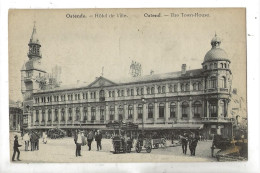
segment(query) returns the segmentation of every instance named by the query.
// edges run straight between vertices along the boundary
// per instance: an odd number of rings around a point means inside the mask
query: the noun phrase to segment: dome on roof
[[[212,49],[207,52],[204,58],[204,62],[202,63],[213,61],[222,61],[220,60],[231,61],[228,58],[228,56],[226,52],[222,49],[220,47],[221,42],[221,38],[219,37],[215,34],[215,35],[212,39],[211,41]]]
[[[206,62],[215,61],[219,61],[224,60],[229,61],[227,53],[222,49],[220,48],[213,48],[207,52],[204,58],[204,63]]]

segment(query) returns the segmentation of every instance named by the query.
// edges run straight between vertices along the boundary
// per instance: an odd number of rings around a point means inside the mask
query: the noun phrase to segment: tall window
[[[134,89],[131,89],[131,96],[134,96]]]
[[[210,69],[213,69],[213,64],[211,63],[210,65]]]
[[[223,68],[223,63],[221,63],[221,68]]]
[[[99,97],[101,98],[104,98],[105,97],[105,93],[104,90],[100,90],[100,91],[99,95],[100,93]]]
[[[111,95],[111,91],[109,91],[109,97],[113,96]]]
[[[70,122],[72,119],[72,108],[69,108],[68,113],[70,114],[68,115]]]
[[[211,102],[210,105],[210,117],[217,117],[217,102]]]
[[[183,93],[184,89],[185,91],[184,84],[181,84],[181,90]]]
[[[162,86],[162,93],[165,93],[166,91],[166,90],[165,86]]]
[[[226,117],[226,110],[225,103],[222,99],[219,104],[220,104],[219,107],[219,113],[221,117]]]
[[[123,120],[123,106],[121,105],[120,104],[118,108],[119,120]]]
[[[55,121],[58,121],[58,109],[55,109]]]
[[[159,106],[159,118],[163,118],[164,116],[165,107],[163,103],[160,103]]]
[[[91,118],[92,122],[94,120],[96,120],[96,111],[95,107],[91,107]]]
[[[201,117],[201,112],[202,114],[201,110],[202,112],[202,105],[199,101],[195,101],[197,102],[194,102],[193,107],[194,113],[194,117],[197,118]]]
[[[80,110],[78,106],[76,109],[76,121],[80,121]]]
[[[121,96],[124,96],[124,90],[121,90]]]
[[[61,110],[61,121],[65,121],[65,111],[63,107]]]
[[[110,118],[110,120],[114,120],[115,108],[114,106],[110,106],[109,114]]]
[[[144,95],[144,90],[145,89],[141,88],[141,95]]]
[[[174,91],[173,90],[172,85],[169,85],[169,91],[170,93]]]
[[[87,110],[88,112],[87,107],[84,107],[83,109],[84,119],[86,122],[87,118]]]
[[[153,86],[151,89],[151,94],[154,94],[155,91]]]
[[[138,119],[142,119],[143,117],[143,105],[139,104],[138,107]]]
[[[112,91],[112,97],[115,97],[115,91]]]
[[[134,106],[130,105],[128,107],[128,119],[132,119],[133,117],[133,107]]]
[[[45,119],[45,110],[42,110],[42,120],[44,123]]]
[[[104,106],[101,106],[100,109],[100,120],[103,121],[104,121],[105,117],[105,110]]]
[[[189,91],[190,90],[189,85],[190,84],[186,84],[185,87],[185,91]]]
[[[153,108],[154,110],[153,104],[149,104],[148,107],[148,118],[153,118]]]
[[[175,103],[171,103],[170,106],[170,118],[175,118],[176,116],[176,104]]]
[[[51,116],[52,112],[50,108],[48,111],[48,121],[51,121]]]
[[[216,88],[217,86],[217,82],[216,77],[211,77],[209,83],[210,81],[209,85],[210,83],[210,88]]]
[[[136,89],[137,95],[140,95],[139,90],[139,88]]]
[[[158,89],[158,93],[161,93],[161,86],[159,86]]]
[[[217,68],[217,63],[214,63],[214,68]]]
[[[177,85],[174,85],[174,92],[177,92]]]
[[[197,83],[194,83],[193,85],[193,89],[194,91],[198,90],[197,85],[198,87]]]
[[[220,85],[219,83],[220,88],[226,88],[226,78],[224,76],[220,78]]]
[[[188,113],[189,105],[187,102],[183,102],[182,105],[182,118],[187,118],[188,117]]]
[[[127,96],[130,96],[130,89],[127,89]]]
[[[39,110],[36,110],[36,122],[40,121],[39,120]]]
[[[203,87],[200,81],[198,84],[198,90],[202,90],[202,86]]]
[[[150,91],[150,87],[147,87],[147,94],[150,94],[151,90]]]

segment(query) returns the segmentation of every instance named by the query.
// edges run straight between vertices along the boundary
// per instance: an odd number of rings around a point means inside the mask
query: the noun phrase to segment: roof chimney
[[[181,74],[185,74],[186,72],[186,64],[182,64],[182,69]]]

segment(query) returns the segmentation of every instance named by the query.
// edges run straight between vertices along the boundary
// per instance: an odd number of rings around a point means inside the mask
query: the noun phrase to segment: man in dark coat
[[[15,137],[14,144],[13,148],[14,150],[12,158],[12,161],[16,161],[14,159],[17,151],[18,154],[17,157],[17,161],[22,161],[19,159],[20,153],[19,148],[17,148],[22,146],[23,145],[19,145],[18,141],[18,137],[16,134],[15,136],[14,139]]]
[[[195,156],[195,153],[198,141],[198,136],[197,138],[194,134],[189,140],[189,147],[191,155],[191,156]]]
[[[182,146],[183,154],[186,154],[187,150],[188,141],[188,137],[186,133],[185,132],[183,136],[180,136]]]
[[[95,137],[95,141],[97,142],[97,151],[102,150],[101,142],[102,138],[102,135],[98,129],[97,132],[97,133]]]
[[[89,148],[89,152],[91,149],[91,144],[94,138],[94,134],[92,130],[88,133],[87,138],[88,146]]]

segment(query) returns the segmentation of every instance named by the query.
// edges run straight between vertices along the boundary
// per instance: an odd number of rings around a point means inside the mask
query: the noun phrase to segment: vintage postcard
[[[8,27],[9,55],[9,90],[10,162],[15,163],[61,163],[154,162],[187,162],[248,161],[247,132],[246,43],[246,8],[172,8],[170,9],[105,9],[9,10]]]

